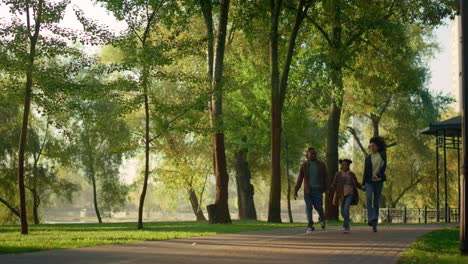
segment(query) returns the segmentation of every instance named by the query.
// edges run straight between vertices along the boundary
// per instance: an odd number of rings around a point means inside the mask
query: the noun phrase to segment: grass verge
[[[95,224],[55,224],[33,225],[29,226],[29,235],[21,235],[19,226],[15,225],[7,226],[0,226],[0,254],[29,252],[34,251],[65,248],[74,248],[126,243],[141,241],[164,240],[227,233],[273,229],[304,226],[304,223],[295,223],[291,224],[287,223],[281,224],[256,221],[234,221],[232,225],[218,224],[210,224],[206,222],[159,222],[145,223],[143,230],[136,230],[136,223],[117,223]]]
[[[444,263],[445,264],[468,263],[468,257],[459,256],[459,228],[447,228],[445,229],[437,230],[424,235],[411,244],[410,248],[403,254],[398,263],[401,264],[415,263],[428,264]]]

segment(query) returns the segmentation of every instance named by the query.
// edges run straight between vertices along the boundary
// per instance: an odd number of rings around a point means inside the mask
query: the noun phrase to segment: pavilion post
[[[460,0],[461,17],[462,21],[461,26],[462,37],[461,48],[461,66],[462,88],[462,141],[462,149],[463,160],[462,181],[461,203],[460,222],[460,251],[462,255],[468,255],[468,229],[466,215],[468,208],[467,192],[468,184],[467,174],[468,168],[468,147],[467,143],[468,135],[468,124],[466,119],[468,115],[468,108],[465,106],[468,101],[468,59],[466,55],[468,52],[468,0]]]
[[[446,131],[444,128],[443,133],[443,141],[444,169],[444,222],[447,223],[449,222],[448,215],[448,194],[447,175],[447,153],[446,148],[447,150],[446,141]]]
[[[461,187],[460,170],[461,170],[460,165],[460,136],[457,136],[457,177],[457,184],[458,190],[457,188],[458,198],[458,221],[460,220],[460,216],[461,200]]]

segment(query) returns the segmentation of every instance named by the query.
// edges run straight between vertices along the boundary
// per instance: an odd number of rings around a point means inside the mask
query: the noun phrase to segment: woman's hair
[[[377,137],[372,137],[369,142],[370,143],[374,143],[377,147],[379,152],[380,151],[385,151],[386,149],[386,145],[385,141],[382,137],[376,136]]]

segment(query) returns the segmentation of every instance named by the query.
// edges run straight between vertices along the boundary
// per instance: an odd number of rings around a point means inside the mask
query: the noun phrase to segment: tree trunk
[[[145,164],[144,179],[142,192],[140,198],[139,207],[138,222],[137,229],[143,229],[143,213],[144,203],[148,185],[149,174],[150,152],[150,122],[149,103],[148,86],[146,79],[143,81],[144,89],[144,97],[145,119]],[[147,72],[144,73],[145,77],[143,78],[147,78]]]
[[[271,152],[272,158],[271,175],[270,196],[268,218],[268,222],[281,222],[281,139],[282,111],[286,95],[289,74],[297,36],[302,22],[312,1],[307,2],[304,0],[299,1],[295,22],[290,37],[287,50],[287,53],[283,67],[282,75],[280,80],[278,41],[279,36],[278,31],[282,0],[270,0],[271,15],[270,26],[270,66],[271,88]]]
[[[291,223],[293,223],[293,219],[291,205],[291,179],[289,173],[289,147],[287,138],[285,135],[285,142],[286,168],[287,188],[287,202],[289,221]]]
[[[220,6],[218,32],[216,39],[216,52],[212,53],[213,41],[213,24],[211,8],[211,2],[206,0],[201,0],[200,3],[201,4],[207,28],[208,44],[208,64],[213,62],[213,66],[208,65],[208,75],[212,72],[212,74],[209,78],[213,92],[210,108],[211,123],[213,130],[213,146],[215,166],[214,167],[216,179],[216,193],[215,208],[213,216],[215,218],[210,222],[219,223],[231,223],[228,205],[228,190],[229,176],[227,170],[227,165],[225,153],[225,143],[223,129],[222,109],[223,89],[222,79],[226,37],[229,8],[229,0],[220,0]]]
[[[33,210],[34,224],[38,225],[40,222],[39,216],[38,209],[40,205],[40,200],[35,190],[32,192],[33,196]]]
[[[242,220],[257,220],[257,216],[254,201],[254,186],[250,183],[251,175],[248,163],[246,159],[247,150],[243,150],[234,154],[234,164],[236,171],[236,178],[238,197],[239,219]]]
[[[201,208],[198,198],[194,190],[192,189],[190,189],[188,190],[189,194],[190,204],[191,204],[193,211],[196,217],[196,221],[206,221],[206,219]]]
[[[19,147],[18,162],[18,183],[20,199],[20,214],[21,230],[21,234],[28,234],[28,228],[26,206],[26,198],[24,174],[25,151],[27,136],[28,124],[30,111],[32,88],[32,74],[34,59],[34,55],[30,54],[30,59],[26,75],[26,82],[24,102],[23,118],[21,130]],[[35,52],[35,48],[31,47],[31,52]]]
[[[376,114],[371,114],[371,118],[373,130],[373,135],[374,137],[378,137],[380,135],[379,130],[380,116],[374,115]]]
[[[92,180],[93,194],[93,200],[95,212],[99,223],[102,223],[102,220],[100,212],[98,207],[97,196],[96,178],[95,177],[94,172],[92,172],[93,174],[91,180]]]
[[[330,181],[333,182],[335,174],[338,170],[338,161],[339,155],[338,151],[339,137],[339,129],[340,125],[344,91],[343,78],[343,74],[342,70],[343,66],[343,59],[341,55],[342,49],[343,47],[342,40],[341,9],[339,1],[333,1],[334,16],[332,22],[333,24],[332,47],[330,48],[331,52],[330,56],[332,57],[330,74],[333,87],[334,94],[332,97],[331,107],[327,124],[328,125],[327,142],[327,164],[330,175]],[[329,220],[338,220],[338,207],[333,205],[333,193],[326,193],[326,218]]]
[[[327,145],[327,152],[326,157],[327,161],[327,165],[330,175],[330,181],[333,182],[335,174],[338,170],[338,151],[339,129],[341,113],[341,103],[337,103],[333,100],[331,107],[328,122]],[[338,220],[338,207],[333,205],[333,193],[326,193],[326,212],[325,212],[327,220]]]
[[[278,32],[280,11],[282,2],[281,0],[270,0],[271,10],[270,33],[270,74],[271,96],[271,153],[272,157],[271,166],[270,194],[268,216],[268,222],[274,222],[281,223],[281,182],[280,149],[281,142],[280,141],[281,126],[280,87],[279,57],[278,46]]]

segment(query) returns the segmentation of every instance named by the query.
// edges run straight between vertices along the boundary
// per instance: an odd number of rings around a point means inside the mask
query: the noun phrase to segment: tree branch
[[[0,197],[0,202],[4,204],[10,211],[18,217],[20,217],[20,215],[19,210],[14,207],[7,202],[7,201]]]
[[[358,145],[364,156],[367,156],[368,153],[367,152],[360,140],[358,136],[357,131],[353,128],[349,126],[348,125],[348,130],[349,130],[353,137],[356,141]]]
[[[313,19],[310,16],[306,15],[306,17],[316,28],[323,36],[326,40],[331,47],[333,44],[330,37],[329,36],[321,26]]]
[[[391,5],[387,14],[383,17],[379,19],[377,19],[372,23],[365,28],[362,28],[346,42],[345,46],[350,46],[355,41],[358,39],[366,32],[370,29],[377,25],[381,22],[386,20],[391,17],[396,0],[394,0]]]

